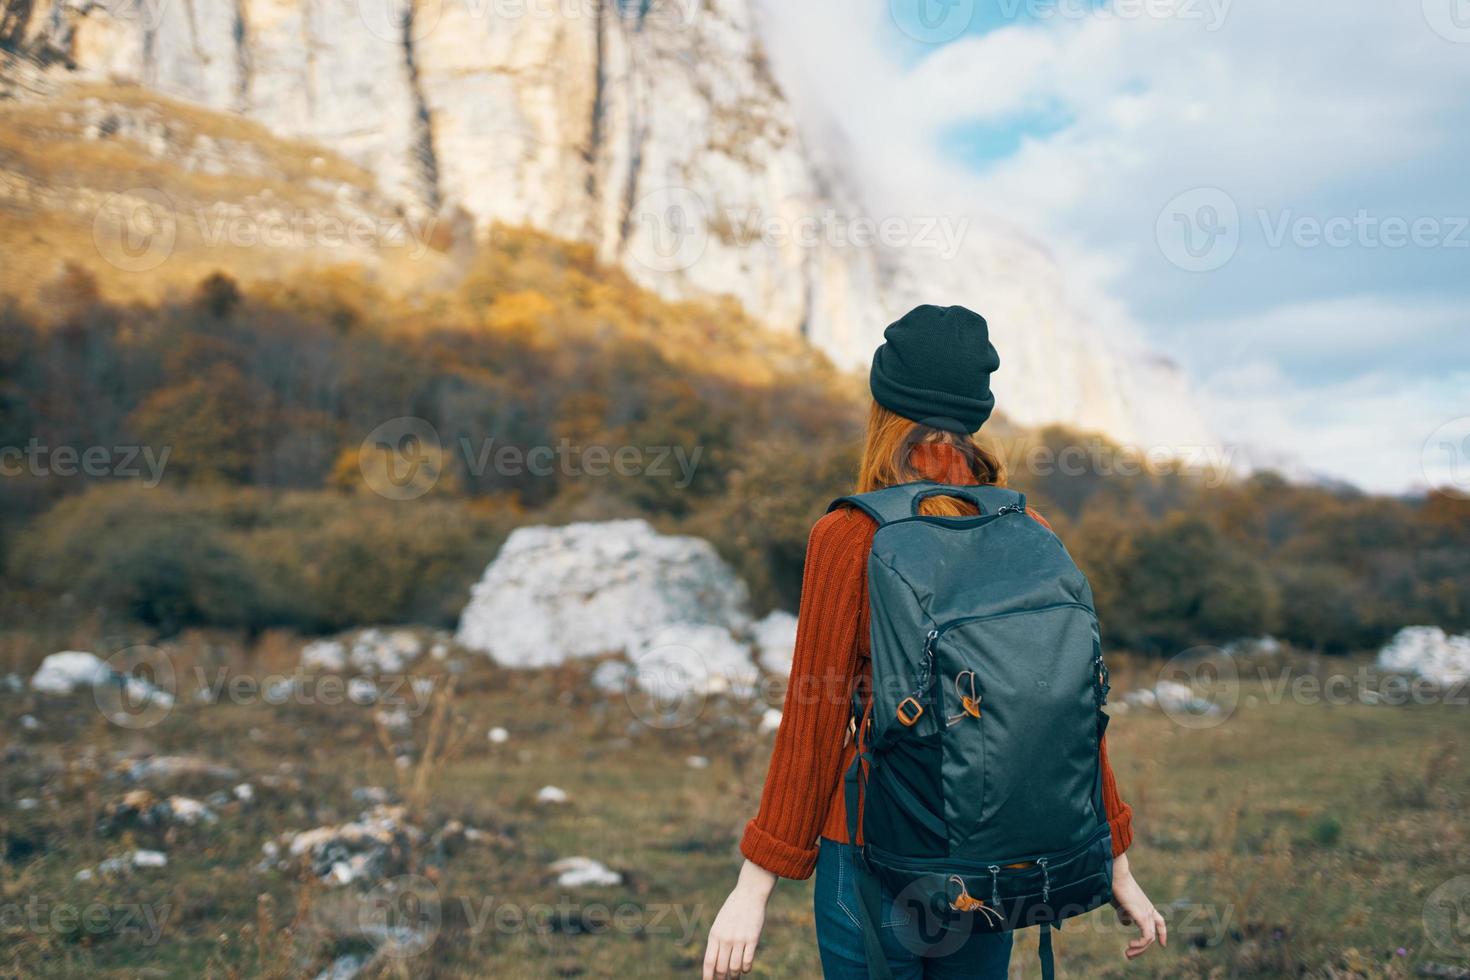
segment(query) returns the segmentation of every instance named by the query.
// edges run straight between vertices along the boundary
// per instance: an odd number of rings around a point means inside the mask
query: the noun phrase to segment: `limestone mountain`
[[[382,196],[423,214],[465,213],[480,227],[523,224],[594,245],[600,256],[666,296],[729,294],[776,329],[799,332],[845,367],[865,364],[886,323],[917,302],[962,303],[986,313],[1004,361],[995,385],[1001,410],[1020,424],[1066,423],[1132,443],[1213,444],[1178,370],[1156,354],[1121,348],[1068,299],[1066,273],[1043,247],[1009,230],[943,215],[872,214],[852,177],[808,140],[766,57],[752,0],[5,0],[0,42],[9,53],[0,93],[26,97],[19,72],[94,84],[136,86],[256,123],[278,137],[317,142],[371,175]]]

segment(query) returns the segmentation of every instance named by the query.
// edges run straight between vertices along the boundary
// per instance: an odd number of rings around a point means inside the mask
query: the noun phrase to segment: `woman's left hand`
[[[742,867],[739,880],[714,920],[709,933],[703,967],[703,980],[728,980],[750,972],[763,926],[767,902],[777,876],[747,860]]]
[[[1161,946],[1167,947],[1167,926],[1162,914],[1158,912],[1131,873],[1126,853],[1115,858],[1112,901],[1118,918],[1124,925],[1137,927],[1140,934],[1130,940],[1125,951],[1126,957],[1131,960],[1143,954],[1157,940]]]

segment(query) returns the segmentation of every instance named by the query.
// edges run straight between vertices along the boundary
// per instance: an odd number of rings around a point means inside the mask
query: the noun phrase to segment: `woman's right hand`
[[[741,976],[751,970],[758,942],[764,923],[767,902],[776,880],[775,875],[746,859],[741,871],[738,882],[715,918],[709,933],[703,967],[703,980],[726,980]]]
[[[1161,946],[1167,947],[1167,926],[1162,914],[1158,912],[1134,878],[1125,853],[1116,858],[1114,864],[1112,904],[1115,908],[1118,919],[1126,926],[1137,926],[1141,935],[1130,940],[1125,952],[1126,957],[1131,960],[1143,954],[1157,939]]]

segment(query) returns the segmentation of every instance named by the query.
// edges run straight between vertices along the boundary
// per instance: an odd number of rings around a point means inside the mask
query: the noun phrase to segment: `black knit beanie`
[[[922,304],[885,328],[885,342],[875,352],[870,373],[870,389],[876,402],[906,418],[955,433],[974,433],[989,418],[995,403],[990,388],[990,375],[999,368],[999,356],[989,340],[986,319],[962,306],[940,307]]]

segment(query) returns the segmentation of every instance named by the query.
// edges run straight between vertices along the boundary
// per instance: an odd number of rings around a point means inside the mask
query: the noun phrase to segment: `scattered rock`
[[[1233,641],[1225,645],[1223,649],[1225,653],[1235,657],[1264,656],[1272,656],[1284,652],[1285,646],[1281,641],[1269,635],[1259,637],[1247,638]]]
[[[339,825],[326,825],[294,834],[288,833],[277,839],[277,853],[304,862],[314,876],[334,887],[377,881],[388,875],[400,873],[413,846],[423,839],[423,831],[407,822],[405,807],[378,805],[362,813],[357,820]],[[267,850],[267,859],[276,856]]]
[[[197,800],[191,798],[179,796],[171,796],[167,802],[172,819],[177,822],[189,826],[201,824],[212,824],[218,821],[218,816],[204,804]]]
[[[374,716],[376,722],[391,733],[398,734],[412,732],[412,720],[406,709],[400,707],[391,711],[381,710],[377,711]]]
[[[267,704],[276,705],[286,704],[294,698],[301,689],[298,678],[276,678],[268,681],[262,691],[262,698]]]
[[[1470,634],[1450,635],[1437,626],[1411,626],[1401,629],[1379,653],[1377,663],[1379,669],[1418,677],[1440,687],[1451,687],[1470,679]]]
[[[566,791],[553,785],[542,786],[536,796],[536,802],[543,804],[567,804],[570,799]]]
[[[421,640],[411,631],[402,629],[388,630],[369,628],[359,632],[348,653],[349,663],[363,672],[375,674],[402,674],[422,651]]]
[[[490,728],[487,734],[488,740],[493,744],[505,744],[509,739],[509,733],[507,729],[498,726]]]
[[[186,826],[207,825],[217,823],[218,815],[205,804],[193,798],[177,795],[161,798],[145,788],[130,791],[106,807],[98,824],[99,833],[109,834],[133,827],[165,827],[177,824]]]
[[[249,783],[242,783],[235,786],[233,790],[233,794],[235,798],[244,803],[250,802],[254,799],[255,793],[254,787]]]
[[[95,875],[111,876],[125,874],[137,869],[165,867],[168,862],[167,855],[162,852],[154,850],[136,850],[129,853],[106,859],[98,865],[94,872],[88,873],[88,868],[78,872],[76,879],[82,881],[89,880]]]
[[[488,832],[477,828],[464,825],[461,821],[450,819],[432,837],[430,843],[435,848],[441,848],[445,845],[454,845],[461,841],[473,844],[483,844],[498,843],[504,845],[510,845],[510,839],[501,834]]]
[[[402,674],[423,651],[423,643],[413,631],[405,629],[366,628],[346,637],[312,641],[302,648],[300,662],[304,668],[342,674],[350,668],[368,674]]]
[[[20,717],[20,724],[23,730],[30,731],[34,731],[38,730],[42,727],[40,722],[33,715],[27,714]]]
[[[345,645],[338,640],[318,640],[309,643],[301,650],[300,661],[304,668],[339,674],[347,669],[347,657]]]
[[[773,734],[779,729],[783,716],[782,710],[772,708],[767,708],[763,714],[758,727],[758,731],[762,734]]]
[[[623,877],[620,873],[613,871],[600,862],[584,856],[574,856],[558,860],[549,866],[549,870],[557,875],[556,882],[559,886],[568,888],[617,886],[622,883]]]
[[[709,758],[704,756],[694,755],[686,758],[686,764],[689,768],[697,770],[703,770],[708,768],[710,764]]]
[[[1148,688],[1127,692],[1113,708],[1139,707],[1144,708],[1158,708],[1170,714],[1185,714],[1203,716],[1216,716],[1222,711],[1219,705],[1196,695],[1188,685],[1173,680],[1160,680],[1152,689]]]
[[[356,676],[349,679],[347,685],[347,696],[350,701],[359,705],[367,705],[376,702],[378,695],[377,686],[371,678]]]
[[[128,781],[158,784],[189,778],[203,778],[230,781],[238,779],[240,775],[239,771],[231,767],[216,763],[199,756],[179,755],[164,755],[129,761],[124,764],[123,772]]]
[[[1153,689],[1149,687],[1125,693],[1121,702],[1131,707],[1141,707],[1148,708],[1157,707],[1157,697]]]
[[[346,954],[336,958],[326,969],[316,975],[315,980],[353,980],[363,969],[367,961],[364,957],[354,954]]]
[[[79,689],[88,689],[109,679],[111,672],[105,662],[90,652],[74,651],[64,651],[47,656],[31,679],[31,688],[42,693],[58,695],[72,694]]]
[[[115,672],[105,662],[90,652],[76,651],[64,651],[47,656],[31,679],[31,688],[37,692],[54,695],[67,695],[108,683],[121,685],[134,704],[151,703],[164,707],[171,707],[174,702],[173,695],[154,686],[141,678]]]
[[[763,669],[773,674],[789,675],[796,640],[797,617],[783,610],[775,610],[754,624],[751,630],[756,648],[758,660]]]

